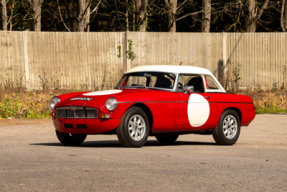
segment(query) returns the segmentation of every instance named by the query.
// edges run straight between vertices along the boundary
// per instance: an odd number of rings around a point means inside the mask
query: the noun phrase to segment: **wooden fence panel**
[[[250,87],[259,86],[273,88],[282,86],[283,82],[287,83],[286,71],[287,51],[286,45],[287,41],[287,33],[175,33],[143,32],[109,32],[83,33],[77,32],[73,33],[61,32],[6,32],[0,31],[0,86],[25,86],[32,89],[55,88],[82,89],[92,89],[97,90],[113,88],[125,70],[140,65],[188,65],[208,68],[218,78],[224,70],[224,66],[226,62],[226,75],[231,84],[237,83],[239,87]],[[132,50],[136,56],[133,60],[127,58],[126,52],[129,38],[132,42]]]
[[[286,34],[282,33],[229,33],[227,42],[229,43],[227,51],[228,58],[228,62],[227,67],[229,72],[228,74],[231,81],[235,81],[235,79],[240,78],[238,81],[238,86],[241,87],[269,87],[269,88],[282,86],[283,80],[283,72],[286,65],[287,58],[286,49]]]
[[[0,35],[0,83],[1,85],[6,87],[13,86],[25,86],[25,72],[23,44],[23,37],[21,32],[1,32]]]
[[[120,57],[117,56],[119,53],[117,46],[122,46],[124,33],[85,33],[41,32],[42,33],[29,32],[27,43],[28,51],[29,79],[28,83],[30,87],[34,89],[53,88],[86,89],[106,89],[114,87],[119,78],[123,72],[123,52]],[[1,53],[7,57],[7,49]],[[21,64],[24,66],[24,62],[18,62]],[[8,64],[5,61],[5,66]]]
[[[142,65],[190,65],[209,68],[216,75],[218,75],[218,68],[219,62],[222,66],[222,36],[219,34],[185,33],[149,33],[129,32],[129,37],[133,42],[132,47],[136,57],[135,59],[131,61],[131,67]]]

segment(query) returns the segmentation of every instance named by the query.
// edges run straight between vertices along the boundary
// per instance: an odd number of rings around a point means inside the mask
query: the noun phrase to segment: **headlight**
[[[56,104],[60,102],[60,99],[58,97],[54,97],[50,100],[49,107],[50,111],[53,111]]]
[[[106,102],[106,109],[109,111],[114,111],[117,107],[117,100],[116,99],[111,97],[112,98],[109,98]]]

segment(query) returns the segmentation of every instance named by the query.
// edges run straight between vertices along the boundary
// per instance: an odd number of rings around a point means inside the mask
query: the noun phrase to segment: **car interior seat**
[[[158,77],[155,85],[154,86],[154,87],[167,88],[171,88],[171,82],[168,78],[164,77]]]
[[[194,92],[204,92],[202,78],[200,77],[194,77],[188,82],[187,86],[193,86],[194,88]]]

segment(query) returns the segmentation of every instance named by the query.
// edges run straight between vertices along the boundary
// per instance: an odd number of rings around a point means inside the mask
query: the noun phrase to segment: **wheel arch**
[[[226,108],[222,113],[227,110],[234,110],[238,115],[240,119],[240,124],[242,121],[242,112],[240,111],[241,110],[235,107],[228,107],[230,108]]]
[[[153,117],[152,113],[148,106],[142,103],[136,103],[132,105],[127,109],[127,110],[133,107],[138,107],[142,109],[146,114],[149,120],[150,128],[150,134],[152,134]]]

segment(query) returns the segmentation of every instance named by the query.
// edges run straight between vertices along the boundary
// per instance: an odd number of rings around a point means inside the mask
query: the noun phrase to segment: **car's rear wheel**
[[[63,145],[70,146],[77,146],[83,143],[86,138],[87,135],[85,134],[75,134],[63,133],[56,130],[56,134],[59,140]]]
[[[158,141],[163,144],[172,144],[173,143],[177,140],[178,136],[179,135],[171,135],[169,136],[155,136]]]
[[[144,111],[140,108],[136,107],[133,107],[126,111],[126,112],[122,118],[120,125],[117,129],[117,135],[121,145],[128,147],[139,147],[143,146],[146,142],[149,134],[150,127],[148,118]]]
[[[236,143],[240,134],[240,119],[236,111],[232,110],[227,110],[223,112],[220,118],[219,122],[217,126],[213,131],[213,137],[217,144],[224,145],[232,145]]]

